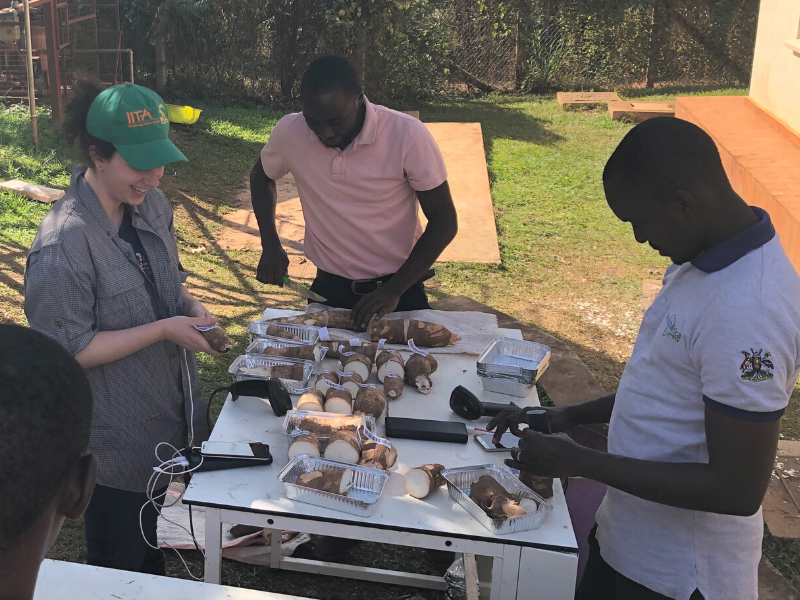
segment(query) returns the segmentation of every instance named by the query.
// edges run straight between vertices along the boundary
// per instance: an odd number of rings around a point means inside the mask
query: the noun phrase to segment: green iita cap
[[[169,125],[166,105],[161,97],[150,89],[130,83],[110,87],[101,92],[91,104],[87,118],[87,130],[92,136],[112,144],[116,150],[129,165],[138,170],[149,170],[173,163],[187,160],[183,153],[168,139]]]

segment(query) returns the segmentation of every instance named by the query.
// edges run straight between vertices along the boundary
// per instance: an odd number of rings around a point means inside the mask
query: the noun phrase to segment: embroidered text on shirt
[[[679,342],[681,338],[682,334],[677,331],[676,322],[676,315],[671,315],[667,314],[666,319],[667,326],[661,336],[667,336],[671,337],[674,341]]]

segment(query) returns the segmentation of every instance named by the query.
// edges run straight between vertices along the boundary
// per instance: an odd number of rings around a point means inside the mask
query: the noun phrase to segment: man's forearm
[[[251,199],[253,209],[259,229],[263,248],[280,243],[275,223],[277,200],[277,191],[276,182],[268,177],[264,172],[259,159],[254,166],[250,177]]]
[[[721,476],[711,465],[698,463],[667,463],[641,460],[619,456],[595,450],[584,448],[577,463],[577,474],[603,483],[619,490],[646,500],[684,509],[743,516],[749,516],[758,510],[759,502],[755,502],[739,489],[733,478]]]
[[[584,425],[602,423],[609,423],[615,402],[616,391],[610,393],[585,402],[563,408],[563,411],[573,425]]]

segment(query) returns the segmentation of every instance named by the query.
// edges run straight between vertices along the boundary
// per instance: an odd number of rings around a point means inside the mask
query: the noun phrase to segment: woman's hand
[[[218,354],[209,344],[196,327],[208,327],[217,323],[217,319],[209,316],[198,316],[200,317],[178,316],[169,318],[161,321],[164,333],[163,338],[172,342],[187,350],[194,352],[202,352],[214,355]]]

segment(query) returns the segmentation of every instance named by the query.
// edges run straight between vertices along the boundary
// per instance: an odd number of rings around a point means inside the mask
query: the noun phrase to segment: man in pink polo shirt
[[[446,169],[437,144],[422,121],[368,101],[353,66],[342,57],[326,56],[313,61],[302,78],[300,97],[303,112],[287,115],[276,125],[250,175],[252,203],[261,234],[263,250],[256,277],[261,283],[281,285],[289,263],[275,228],[276,181],[290,172],[295,176],[305,221],[305,254],[319,268],[311,289],[327,298],[330,306],[353,309],[353,320],[363,325],[392,311],[430,308],[422,282],[431,275],[430,268],[457,233],[457,217],[447,181]],[[429,221],[423,232],[418,216],[418,204]]]

